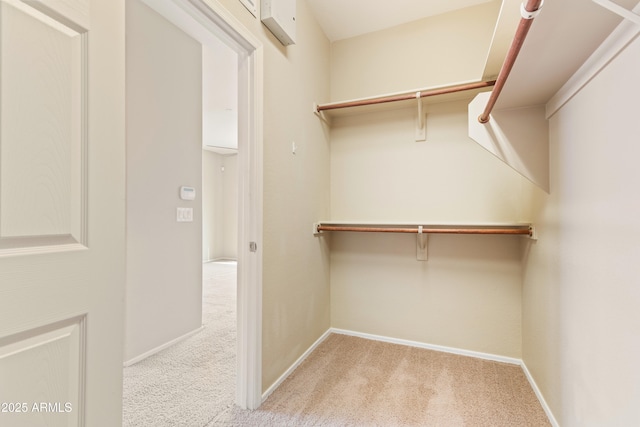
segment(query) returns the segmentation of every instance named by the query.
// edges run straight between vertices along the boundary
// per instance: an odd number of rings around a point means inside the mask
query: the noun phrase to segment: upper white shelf
[[[372,97],[367,97],[322,104],[314,104],[313,109],[314,113],[331,117],[359,114],[412,107],[417,105],[419,100],[424,104],[432,104],[462,100],[472,100],[478,93],[490,91],[495,83],[494,79],[487,81],[475,81],[459,83],[454,85],[438,86],[429,87],[410,91],[393,93]]]

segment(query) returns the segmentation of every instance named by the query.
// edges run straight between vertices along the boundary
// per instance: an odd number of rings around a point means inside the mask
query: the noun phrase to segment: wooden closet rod
[[[500,71],[491,95],[483,112],[478,119],[480,123],[487,123],[490,118],[490,114],[501,92],[515,62],[534,19],[538,14],[544,0],[528,0],[526,6],[522,3],[521,10],[522,17],[511,45]]]
[[[344,108],[370,105],[409,100],[416,99],[418,92],[420,98],[446,94],[489,87],[497,84],[495,79],[490,81],[486,81],[446,87],[422,91],[418,91],[404,94],[365,99],[335,103],[316,105],[317,112]]]
[[[530,227],[522,228],[523,227],[503,228],[458,228],[454,227],[450,228],[429,228],[423,227],[421,233],[428,234],[488,234],[511,235],[525,235],[532,236],[532,232]],[[371,232],[402,233],[418,233],[420,228],[414,227],[410,228],[392,227],[375,227],[353,226],[345,226],[325,225],[319,224],[316,229],[318,232],[325,231]]]

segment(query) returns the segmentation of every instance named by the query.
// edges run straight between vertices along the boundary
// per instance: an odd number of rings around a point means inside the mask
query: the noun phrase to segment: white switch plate
[[[193,208],[184,208],[178,207],[177,210],[177,214],[176,218],[177,222],[193,222]]]

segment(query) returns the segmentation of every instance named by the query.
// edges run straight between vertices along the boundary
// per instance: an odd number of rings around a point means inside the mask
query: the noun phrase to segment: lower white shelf
[[[535,232],[534,227],[530,224],[506,224],[502,223],[498,224],[437,224],[406,222],[401,223],[375,222],[330,221],[320,221],[313,224],[313,233],[316,235],[325,232],[345,231],[348,232],[380,232],[403,233],[432,234],[486,234],[509,235],[523,235],[531,238],[535,238]]]
[[[417,252],[417,260],[427,261],[427,246],[429,234],[469,234],[492,235],[520,235],[536,240],[535,230],[532,224],[443,224],[413,223],[363,222],[341,221],[322,221],[313,224],[313,233],[317,236],[330,232],[362,232],[385,233],[400,233],[417,234],[416,248]]]

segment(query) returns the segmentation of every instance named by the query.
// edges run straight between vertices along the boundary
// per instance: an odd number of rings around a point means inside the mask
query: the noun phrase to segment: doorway
[[[238,224],[238,57],[237,53],[221,42],[213,45],[213,40],[209,45],[202,45],[202,173],[202,211],[203,245],[202,250],[203,262],[237,260],[238,240],[237,236]]]
[[[261,403],[261,280],[262,180],[262,125],[261,121],[262,71],[262,44],[215,0],[141,0],[146,4],[188,35],[206,46],[214,42],[221,42],[237,53],[238,73],[238,202],[238,227],[237,250],[238,269],[237,294],[237,379],[235,401],[242,408],[256,409]]]

